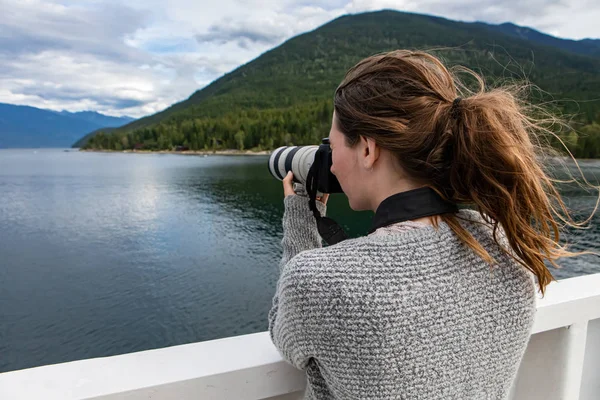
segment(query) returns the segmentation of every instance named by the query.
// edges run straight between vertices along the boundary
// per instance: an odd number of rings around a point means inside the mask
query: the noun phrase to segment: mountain
[[[80,148],[86,146],[89,140],[99,132],[110,132],[116,128],[124,125],[135,120],[134,118],[125,116],[126,117],[116,117],[108,116],[95,112],[88,111],[73,113],[62,111],[61,113],[65,115],[69,115],[86,120],[95,124],[102,126],[102,128],[96,129],[93,131],[78,139],[75,143],[71,144],[71,148]]]
[[[437,17],[386,10],[340,17],[312,31],[297,36],[216,80],[187,99],[161,112],[135,121],[108,134],[93,137],[88,146],[95,148],[129,148],[142,146],[148,149],[163,149],[181,145],[191,148],[272,148],[280,145],[318,143],[319,139],[327,134],[331,116],[331,97],[346,70],[362,58],[380,52],[401,48],[430,50],[444,59],[448,65],[464,65],[482,73],[489,84],[526,79],[541,87],[542,92],[534,92],[537,101],[558,100],[554,104],[564,111],[577,113],[581,121],[592,122],[600,110],[597,99],[600,92],[600,58],[578,54],[492,29],[482,23],[464,23]]]
[[[596,57],[600,57],[600,39],[589,39],[575,40],[558,38],[538,31],[531,28],[519,26],[512,23],[506,23],[498,25],[493,25],[482,23],[481,24],[489,29],[515,37],[523,39],[539,44],[553,47],[575,53]]]
[[[113,132],[116,128],[114,127],[105,127],[107,128],[103,128],[97,129],[87,134],[81,138],[71,145],[72,148],[79,148],[86,147],[91,138],[100,133],[104,133],[104,134]]]
[[[80,112],[76,113],[58,112],[32,107],[0,103],[0,148],[61,147],[70,147],[72,143],[87,133],[108,126],[120,126],[132,120],[128,117],[122,118],[109,117],[95,112]]]

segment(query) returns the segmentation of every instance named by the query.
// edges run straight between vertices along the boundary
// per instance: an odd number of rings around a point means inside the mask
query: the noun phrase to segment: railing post
[[[569,326],[566,341],[566,358],[564,366],[564,377],[565,381],[563,387],[563,392],[561,398],[565,400],[579,400],[583,371],[588,325],[588,321],[580,321]]]

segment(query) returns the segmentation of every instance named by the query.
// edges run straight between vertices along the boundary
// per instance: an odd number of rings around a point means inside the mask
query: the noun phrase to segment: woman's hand
[[[284,197],[290,196],[292,195],[296,195],[296,194],[293,188],[293,174],[290,170],[284,179],[283,178]],[[329,196],[329,194],[325,194],[321,197],[322,196],[317,196],[316,200],[321,202],[324,204],[326,204],[328,200]]]

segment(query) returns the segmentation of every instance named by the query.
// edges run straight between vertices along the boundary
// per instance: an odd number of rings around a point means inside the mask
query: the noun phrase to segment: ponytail
[[[480,93],[462,101],[454,119],[449,112],[448,121],[454,126],[452,163],[444,187],[454,201],[473,205],[492,225],[494,240],[498,243],[498,230],[500,226],[512,251],[504,250],[535,275],[542,293],[553,278],[545,264],[545,260],[556,267],[557,258],[577,255],[560,244],[560,227],[558,221],[567,219],[569,225],[577,225],[570,217],[567,209],[551,178],[545,173],[536,147],[529,136],[538,130],[539,124],[526,117],[513,95],[507,90],[498,89],[487,93]],[[493,262],[490,256],[458,222],[455,216],[445,215],[441,217],[462,240],[488,262]]]

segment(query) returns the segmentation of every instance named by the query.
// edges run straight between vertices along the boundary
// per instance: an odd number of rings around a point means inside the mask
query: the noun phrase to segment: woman
[[[283,254],[280,277],[268,320],[272,339],[286,360],[307,373],[306,399],[507,399],[530,336],[535,313],[536,279],[541,293],[553,278],[543,261],[553,263],[558,257],[572,255],[559,245],[556,204],[565,207],[538,160],[530,135],[540,126],[524,115],[521,103],[508,90],[483,91],[483,81],[473,73],[482,90],[465,98],[459,97],[457,86],[466,94],[467,90],[435,57],[422,52],[398,51],[369,57],[353,67],[335,92],[333,121],[329,137],[332,150],[332,173],[336,176],[353,210],[374,210],[376,220],[381,209],[391,207],[398,195],[429,187],[445,202],[472,206],[459,211],[421,217],[380,227],[366,237],[348,240],[323,248],[307,199],[293,192],[291,172],[284,181]],[[326,196],[317,205],[324,216]]]

